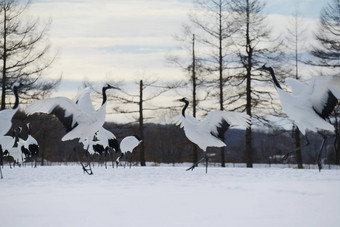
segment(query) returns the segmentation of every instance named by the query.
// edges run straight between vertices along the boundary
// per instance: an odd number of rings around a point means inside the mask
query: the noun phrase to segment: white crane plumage
[[[30,105],[26,108],[26,112],[28,115],[33,114],[39,112],[56,115],[63,124],[66,129],[67,133],[62,137],[62,141],[72,140],[78,138],[80,142],[84,144],[84,146],[88,148],[90,142],[93,138],[95,134],[103,125],[105,121],[106,111],[107,98],[106,91],[109,89],[114,89],[116,88],[108,84],[102,88],[102,96],[103,98],[101,107],[97,110],[95,110],[90,99],[91,98],[82,98],[78,96],[78,98],[75,102],[65,97],[59,97],[40,100]],[[91,168],[87,169],[83,167],[84,171],[89,174],[93,174]],[[85,91],[80,94],[89,97],[90,93]]]
[[[123,139],[120,144],[121,155],[116,159],[116,161],[117,165],[118,165],[121,158],[125,155],[125,163],[124,167],[125,167],[127,159],[127,153],[130,152],[131,152],[131,156],[133,151],[142,141],[137,135],[132,135],[134,136],[128,136]],[[131,158],[133,157],[130,157],[130,169],[131,167]]]
[[[178,101],[186,103],[182,110],[182,114],[178,115],[172,119],[172,122],[184,129],[185,134],[188,139],[192,142],[198,145],[204,152],[204,157],[188,169],[186,170],[193,170],[197,165],[199,163],[205,159],[206,161],[206,172],[209,157],[206,152],[207,147],[223,147],[227,145],[224,142],[224,133],[232,126],[241,126],[248,127],[250,123],[250,118],[248,114],[242,113],[226,111],[219,111],[215,110],[210,112],[202,122],[193,117],[184,113],[189,104],[189,100],[187,98],[183,98]]]
[[[303,83],[297,80],[288,77],[285,82],[292,88],[292,93],[289,93],[283,90],[278,81],[275,75],[273,68],[263,65],[261,69],[269,72],[272,77],[274,85],[279,95],[282,108],[287,115],[297,126],[306,139],[306,144],[299,148],[298,149],[309,145],[309,141],[306,132],[310,131],[319,133],[323,138],[323,140],[318,155],[318,166],[320,171],[322,167],[321,162],[321,153],[327,138],[322,132],[323,131],[334,133],[334,128],[327,120],[334,109],[340,97],[340,76],[317,76],[312,78],[308,84]],[[290,151],[288,155],[292,153]]]
[[[4,135],[10,130],[12,126],[12,122],[11,121],[15,113],[18,111],[19,107],[19,103],[18,90],[22,85],[23,84],[15,83],[12,88],[15,98],[15,102],[12,108],[10,109],[5,109],[0,111],[0,126],[1,124],[0,131],[0,135]]]
[[[26,159],[31,158],[32,155],[31,155],[27,141],[28,140],[24,140],[21,136],[22,128],[20,127],[18,127],[18,136],[17,134],[18,139],[17,146],[19,150],[21,150],[22,153],[25,158],[25,160],[26,162]]]
[[[94,140],[93,140],[89,143],[89,147],[88,152],[92,155],[95,153],[99,153],[101,160],[104,153],[105,157],[106,157],[109,152],[112,158],[112,167],[114,167],[113,155],[112,151],[118,152],[120,151],[119,144],[116,138],[113,133],[109,131],[102,127],[96,134]],[[105,167],[107,167],[106,164],[106,160],[105,163]]]
[[[91,141],[89,151],[91,155],[95,152],[100,153],[104,151],[107,153],[110,149],[115,150],[113,151],[119,152],[120,150],[118,142],[115,135],[111,132],[102,127],[100,127],[98,131],[97,131],[95,135],[96,139]],[[80,92],[75,101],[78,106],[85,111],[89,110],[94,111],[94,109],[91,103],[91,99],[90,97],[91,89],[87,87]],[[86,146],[86,143],[84,143],[84,146]]]
[[[12,152],[13,147],[15,143],[16,137],[15,139],[14,130],[12,136],[6,136],[0,135],[0,154],[5,155],[5,153],[11,154]],[[3,178],[2,171],[0,171],[0,175],[1,179]],[[2,168],[1,165],[0,168]]]

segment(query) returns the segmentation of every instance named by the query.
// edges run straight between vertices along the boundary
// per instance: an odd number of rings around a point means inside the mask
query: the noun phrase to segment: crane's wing
[[[37,101],[31,104],[26,108],[25,112],[29,115],[40,112],[41,113],[53,114],[61,121],[68,132],[74,128],[81,122],[87,122],[91,121],[91,117],[87,113],[83,111],[71,100],[67,98],[63,97],[58,97],[52,98]]]
[[[340,76],[334,76],[329,84],[329,87],[328,87],[335,97],[339,100],[340,98]]]
[[[12,121],[13,116],[16,112],[17,109],[7,109],[0,111],[0,136],[5,135],[10,129],[12,125]]]
[[[329,116],[334,109],[337,104],[338,100],[340,97],[340,81],[339,77],[327,76],[319,76],[312,78],[312,79],[310,83],[311,89],[311,96],[312,106],[315,111],[318,115],[324,119],[329,117]]]
[[[221,139],[224,139],[224,133],[232,126],[241,126],[248,127],[250,123],[250,116],[244,113],[225,111],[221,111],[213,110],[215,111],[211,111],[201,123],[199,127],[202,131],[208,131],[213,135]]]
[[[102,127],[98,130],[97,135],[97,137],[100,141],[114,139],[116,138],[115,135],[111,132]]]
[[[138,146],[141,142],[142,141],[140,141],[134,136],[128,136],[126,137],[122,140],[120,144],[120,148],[122,152],[129,152],[127,151],[133,152],[133,149]]]
[[[298,80],[291,78],[287,78],[286,77],[285,82],[292,90],[293,95],[294,94],[298,94],[302,92],[307,88],[307,84],[305,84]]]
[[[75,102],[82,110],[91,112],[95,112],[95,110],[92,104],[90,96],[91,92],[90,88],[86,87],[88,88],[83,89],[78,95],[75,100]]]
[[[170,120],[170,122],[179,126],[182,128],[183,126],[183,120],[185,119],[191,123],[192,124],[199,124],[200,122],[200,121],[193,117],[189,115],[186,115],[184,119],[184,116],[182,114],[178,114],[180,115],[177,115]]]

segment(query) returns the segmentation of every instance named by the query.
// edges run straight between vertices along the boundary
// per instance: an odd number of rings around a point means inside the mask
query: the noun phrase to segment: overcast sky
[[[179,43],[174,39],[174,35],[179,34],[183,24],[188,23],[188,12],[193,9],[192,0],[34,0],[32,4],[28,12],[31,15],[39,17],[43,21],[52,20],[51,28],[49,32],[49,39],[55,52],[58,52],[58,56],[53,65],[45,75],[50,78],[57,78],[62,75],[63,81],[59,89],[53,96],[66,96],[73,99],[81,87],[81,82],[86,79],[91,81],[120,80],[137,81],[148,78],[156,79],[162,81],[178,79],[187,79],[185,74],[177,68],[167,63],[166,56],[184,53],[178,48]],[[299,13],[304,19],[309,31],[313,31],[317,23],[321,8],[327,4],[327,0],[268,0],[263,13],[268,15],[268,21],[277,34],[282,32],[285,28],[290,16],[298,9]],[[313,40],[312,32],[306,39]],[[114,116],[111,120],[118,117]]]
[[[177,52],[179,44],[174,40],[173,36],[180,33],[181,27],[187,21],[188,13],[193,7],[191,0],[69,0],[35,0],[28,13],[38,16],[43,20],[51,18],[52,22],[49,37],[54,50],[58,51],[58,57],[53,66],[48,72],[49,77],[56,78],[62,74],[63,78],[70,83],[69,89],[75,89],[76,84],[70,81],[80,81],[87,79],[93,81],[109,79],[139,80],[142,74],[162,80],[177,79],[185,78],[181,71],[167,63],[166,56]],[[317,20],[321,9],[328,2],[324,0],[269,0],[263,13],[269,15],[271,21],[276,29],[281,29],[284,21],[298,8],[300,15],[313,23]],[[66,88],[64,83],[63,88]]]

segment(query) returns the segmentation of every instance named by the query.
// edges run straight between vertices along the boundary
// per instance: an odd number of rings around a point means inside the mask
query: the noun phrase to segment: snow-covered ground
[[[88,226],[94,227],[103,226],[186,226],[230,226],[234,227],[247,226],[319,226],[336,227],[340,226],[340,169],[326,170],[320,172],[316,169],[299,170],[288,168],[219,168],[211,167],[206,175],[205,170],[202,166],[192,171],[186,172],[184,166],[176,167],[146,167],[120,168],[116,169],[99,167],[93,169],[94,175],[90,176],[83,174],[80,166],[59,166],[31,168],[32,167],[10,169],[7,165],[3,170],[4,179],[0,180],[0,226],[5,227],[26,226],[79,226],[83,227]]]

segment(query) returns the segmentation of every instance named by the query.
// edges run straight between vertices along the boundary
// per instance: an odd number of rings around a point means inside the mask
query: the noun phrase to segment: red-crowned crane
[[[124,167],[126,166],[127,158],[128,151],[129,152],[131,152],[130,161],[130,169],[131,167],[132,157],[132,153],[134,149],[135,148],[143,141],[136,135],[132,135],[134,136],[128,136],[123,139],[120,144],[121,155],[116,159],[116,161],[117,167],[119,163],[121,158],[124,156],[125,156],[125,162]]]
[[[66,129],[67,133],[62,137],[62,141],[72,140],[78,138],[81,143],[88,149],[90,140],[91,142],[95,134],[103,125],[105,121],[106,111],[107,98],[106,91],[109,89],[114,89],[116,88],[108,84],[102,88],[102,105],[98,110],[94,110],[90,99],[82,104],[75,102],[65,97],[59,97],[40,100],[30,105],[26,108],[26,112],[28,115],[33,114],[39,112],[50,114],[54,114],[62,122]],[[88,165],[86,166],[81,162],[84,172],[88,173],[89,175],[93,174],[90,163],[88,158]]]
[[[35,138],[31,135],[30,124],[31,123],[27,123],[28,132],[28,136],[26,142],[26,144],[31,155],[31,156],[34,160],[34,167],[36,167],[36,159],[39,153],[39,145]]]
[[[183,98],[178,101],[185,103],[185,104],[182,110],[182,114],[178,115],[172,119],[173,123],[183,128],[186,136],[190,141],[198,145],[204,152],[204,157],[188,169],[186,170],[193,170],[198,164],[204,160],[206,161],[206,174],[207,172],[209,156],[206,151],[208,147],[222,147],[226,146],[225,141],[224,134],[230,127],[235,126],[239,126],[248,127],[250,123],[250,118],[248,114],[243,113],[227,111],[220,111],[214,110],[208,113],[206,117],[202,122],[193,117],[185,113],[186,109],[189,104],[189,100],[187,98]]]
[[[10,154],[12,150],[16,140],[14,130],[12,136],[6,136],[0,135],[0,152],[3,156],[7,154],[10,155]],[[1,169],[2,168],[0,165],[0,174],[1,180],[3,177]],[[13,158],[15,158],[14,156]]]
[[[292,88],[292,93],[289,93],[283,90],[276,77],[273,68],[263,65],[260,70],[268,71],[273,79],[274,85],[279,95],[281,105],[283,110],[291,120],[293,120],[305,138],[306,144],[297,149],[299,149],[310,144],[306,132],[310,131],[319,133],[323,139],[318,154],[318,160],[317,160],[319,171],[322,169],[321,159],[321,154],[327,138],[322,132],[326,131],[334,133],[334,127],[327,120],[337,104],[337,103],[340,98],[340,76],[316,76],[312,78],[308,84],[303,83],[297,80],[288,77],[285,82]],[[293,152],[289,152],[287,155],[291,154]]]

